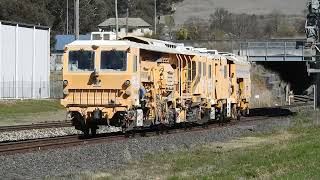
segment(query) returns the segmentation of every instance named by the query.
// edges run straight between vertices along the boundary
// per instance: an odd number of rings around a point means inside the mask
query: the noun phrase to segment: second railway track
[[[7,132],[16,131],[27,130],[40,129],[53,128],[70,127],[72,126],[71,121],[58,121],[56,122],[47,122],[39,123],[24,125],[6,126],[0,126],[0,132]]]

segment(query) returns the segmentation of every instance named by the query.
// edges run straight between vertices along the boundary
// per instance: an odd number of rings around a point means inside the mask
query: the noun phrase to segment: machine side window
[[[78,51],[70,51],[69,54],[68,67],[69,71],[93,71],[94,69],[94,65],[95,53],[92,51],[88,51],[80,50]]]
[[[196,77],[196,62],[194,61],[192,61],[192,82]]]
[[[133,72],[137,72],[138,68],[138,57],[136,56],[134,56],[133,65]]]
[[[202,63],[200,62],[198,62],[198,76],[201,77],[202,71]]]
[[[101,70],[122,71],[126,71],[127,69],[127,52],[125,51],[117,51],[114,50],[110,51],[102,51],[101,54],[101,64],[100,68]]]
[[[228,74],[227,67],[228,66],[224,66],[224,78],[226,79]]]
[[[210,80],[212,77],[212,65],[210,63],[208,73]]]

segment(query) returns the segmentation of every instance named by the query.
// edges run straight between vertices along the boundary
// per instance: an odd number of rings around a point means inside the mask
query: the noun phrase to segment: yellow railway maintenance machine
[[[95,135],[98,125],[104,125],[121,127],[124,132],[152,127],[171,126],[190,123],[205,124],[211,121],[224,121],[231,118],[239,118],[241,112],[247,112],[250,98],[250,64],[231,54],[220,54],[216,51],[203,50],[199,51],[191,48],[187,48],[180,44],[138,37],[126,37],[121,40],[111,41],[102,40],[76,41],[65,47],[63,72],[64,98],[60,101],[71,115],[74,126],[87,135],[91,134]]]

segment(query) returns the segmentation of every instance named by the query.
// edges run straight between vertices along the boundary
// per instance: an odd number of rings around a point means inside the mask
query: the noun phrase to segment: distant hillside
[[[223,8],[227,9],[231,12],[236,13],[259,14],[266,14],[270,13],[275,10],[279,11],[285,14],[292,14],[297,15],[302,14],[304,9],[306,9],[306,4],[308,0],[184,0],[184,2],[176,5],[177,9],[175,17],[176,24],[181,24],[190,17],[198,17],[206,19],[214,12],[215,8]]]

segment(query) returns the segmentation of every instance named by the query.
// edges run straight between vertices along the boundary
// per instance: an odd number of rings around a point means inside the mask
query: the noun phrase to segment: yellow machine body
[[[172,124],[186,122],[205,122],[217,119],[223,116],[234,118],[241,111],[247,110],[250,97],[250,63],[232,57],[219,54],[201,53],[194,50],[181,49],[173,43],[143,38],[129,37],[123,40],[111,41],[76,41],[66,46],[63,61],[64,98],[60,103],[65,106],[75,122],[75,126],[81,129],[85,127],[94,127],[101,124],[118,126],[129,129],[150,125],[163,124]]]

